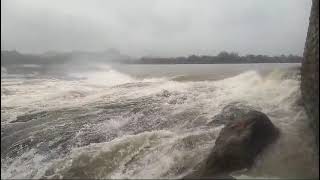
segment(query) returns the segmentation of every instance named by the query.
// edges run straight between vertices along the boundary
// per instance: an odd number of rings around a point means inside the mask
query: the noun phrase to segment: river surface
[[[280,138],[259,155],[253,168],[232,174],[235,178],[307,178],[319,176],[318,166],[313,149],[314,140],[307,123],[307,117],[301,105],[299,68],[301,64],[279,64],[197,65],[103,65],[87,68],[59,68],[59,73],[37,73],[38,66],[27,66],[23,68],[34,68],[19,74],[5,67],[1,67],[1,178],[113,178],[117,179],[132,178],[180,178],[186,175],[209,154],[219,133],[223,126],[208,125],[212,118],[221,111],[223,107],[231,103],[239,103],[250,106],[265,113],[281,131]]]

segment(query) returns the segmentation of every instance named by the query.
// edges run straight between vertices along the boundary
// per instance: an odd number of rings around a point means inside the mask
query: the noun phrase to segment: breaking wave
[[[182,177],[207,156],[213,146],[222,126],[208,126],[212,119],[226,104],[237,103],[251,106],[267,114],[274,124],[280,128],[282,132],[281,138],[261,155],[252,170],[233,175],[239,178],[252,177],[302,177],[317,176],[317,166],[314,157],[312,135],[306,123],[306,116],[300,102],[299,75],[297,69],[287,69],[275,70],[263,76],[257,71],[247,71],[235,76],[217,80],[206,80],[198,81],[186,76],[138,78],[115,70],[110,67],[104,67],[103,71],[98,71],[83,73],[71,73],[69,79],[48,78],[44,79],[38,78],[27,79],[19,78],[1,78],[1,86],[1,170],[2,178],[157,178],[177,178]]]

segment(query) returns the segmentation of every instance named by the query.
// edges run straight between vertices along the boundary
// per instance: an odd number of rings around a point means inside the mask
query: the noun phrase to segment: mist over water
[[[41,53],[46,51],[99,50],[114,48],[130,56],[164,56],[169,57],[185,55],[214,55],[222,51],[235,51],[243,55],[248,54],[257,54],[274,55],[289,54],[302,55],[308,27],[308,22],[311,6],[311,0],[270,0],[266,1],[258,0],[227,1],[221,0],[137,0],[133,2],[129,0],[109,0],[105,1],[95,0],[86,1],[72,0],[65,1],[59,0],[2,0],[1,33],[1,48],[8,50],[16,50],[27,53]]]
[[[255,178],[308,178],[319,177],[317,154],[314,150],[314,136],[302,104],[300,88],[300,64],[293,64],[301,61],[307,33],[312,0],[243,0],[239,1],[209,0],[105,0],[80,0],[1,0],[1,179],[78,179],[133,179],[182,178],[205,160],[212,149],[223,125],[214,123],[215,116],[226,106],[231,105],[249,107],[266,114],[281,132],[280,138],[256,157],[254,167],[230,174],[238,179]],[[242,64],[228,64],[224,63],[246,63]]]
[[[231,103],[249,106],[266,113],[271,120],[281,131],[280,139],[274,144],[266,149],[258,158],[253,168],[248,171],[234,174],[236,178],[257,177],[305,178],[318,176],[318,165],[314,157],[312,133],[307,124],[306,115],[300,101],[300,81],[299,72],[300,64],[248,64],[244,65],[100,65],[95,67],[76,69],[65,68],[53,73],[46,73],[41,76],[35,72],[28,75],[10,74],[3,66],[1,70],[1,170],[2,178],[181,178],[206,157],[214,145],[214,142],[223,126],[208,124],[223,107]]]

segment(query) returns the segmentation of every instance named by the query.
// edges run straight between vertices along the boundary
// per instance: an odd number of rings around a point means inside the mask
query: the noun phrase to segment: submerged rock
[[[264,113],[254,110],[246,108],[242,109],[238,107],[227,106],[222,112],[217,118],[222,118],[218,121],[226,123],[225,127],[221,131],[216,141],[213,149],[206,161],[199,165],[193,173],[185,177],[184,179],[192,179],[196,177],[207,177],[224,176],[234,171],[249,168],[253,165],[255,159],[260,152],[268,145],[275,141],[279,135],[279,131]],[[235,111],[235,115],[231,112]]]
[[[33,119],[42,118],[48,115],[48,112],[44,111],[40,112],[39,112],[27,114],[22,115],[18,116],[17,116],[16,120],[10,122],[10,123],[23,122],[27,122],[33,120]]]
[[[162,92],[162,96],[164,97],[168,97],[172,94],[167,90],[163,90]]]

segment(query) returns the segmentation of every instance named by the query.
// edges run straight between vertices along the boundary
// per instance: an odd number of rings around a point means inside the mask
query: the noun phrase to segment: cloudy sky
[[[311,0],[1,0],[1,48],[7,50],[15,49],[19,51],[37,53],[51,50],[58,51],[85,50],[96,51],[114,48],[125,54],[136,56],[150,55],[161,56],[172,56],[196,54],[203,54],[214,55],[223,50],[234,51],[243,54],[265,54],[269,55],[290,54],[302,55],[308,25],[308,21],[311,5]]]

